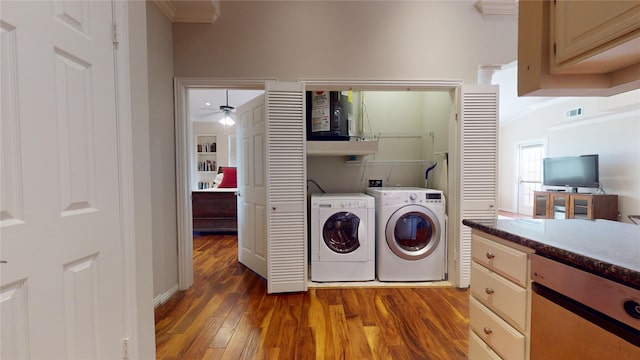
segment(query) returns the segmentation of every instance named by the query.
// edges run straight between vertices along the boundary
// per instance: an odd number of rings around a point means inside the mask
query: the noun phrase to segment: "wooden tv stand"
[[[554,191],[534,191],[533,218],[560,219],[605,219],[618,221],[618,195],[591,194]]]

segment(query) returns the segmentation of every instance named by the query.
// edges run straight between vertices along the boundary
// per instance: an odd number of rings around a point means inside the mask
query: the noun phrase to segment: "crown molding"
[[[188,0],[152,0],[155,5],[160,9],[171,22],[176,23],[213,23],[220,15],[220,0],[199,0],[194,1]]]
[[[518,15],[518,0],[478,0],[475,5],[480,12],[485,15]]]

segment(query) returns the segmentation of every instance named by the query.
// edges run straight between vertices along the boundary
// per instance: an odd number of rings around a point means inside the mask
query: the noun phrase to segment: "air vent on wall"
[[[570,119],[582,116],[583,112],[583,108],[582,107],[578,107],[576,108],[570,109],[565,111],[565,119]]]

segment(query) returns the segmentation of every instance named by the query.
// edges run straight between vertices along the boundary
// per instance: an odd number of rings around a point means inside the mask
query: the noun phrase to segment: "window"
[[[519,145],[518,152],[518,213],[522,214],[531,215],[533,210],[533,203],[534,199],[533,192],[542,189],[542,161],[545,155],[545,142],[536,142]]]

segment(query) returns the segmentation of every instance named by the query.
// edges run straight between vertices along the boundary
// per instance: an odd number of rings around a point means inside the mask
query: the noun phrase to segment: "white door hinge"
[[[112,23],[112,41],[114,45],[118,45],[119,42],[118,27],[117,23]]]

